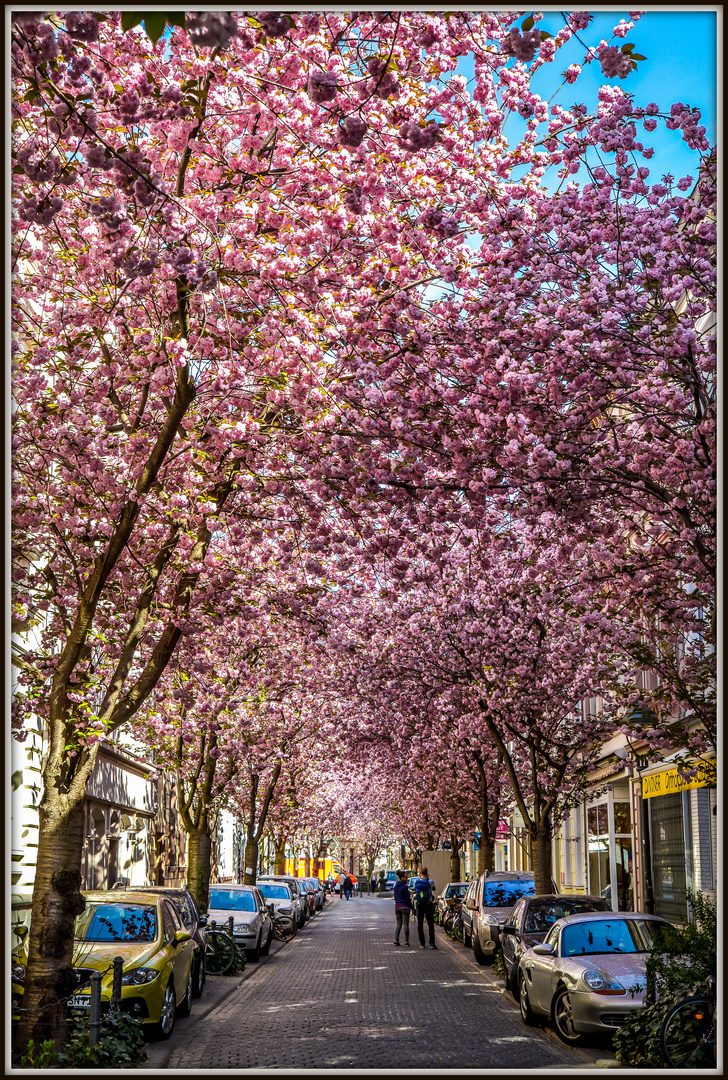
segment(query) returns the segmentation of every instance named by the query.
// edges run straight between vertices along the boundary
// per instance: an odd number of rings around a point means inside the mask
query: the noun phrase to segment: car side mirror
[[[471,911],[476,910],[476,905],[474,899],[469,896],[466,900],[466,908]]]
[[[180,930],[176,931],[174,937],[172,944],[175,945],[186,942],[191,940],[192,936],[190,932],[181,928]]]
[[[505,935],[509,935],[516,936],[518,932],[516,927],[512,925],[505,924],[502,929],[502,933]]]
[[[552,944],[541,943],[533,946],[533,950],[534,954],[542,956],[554,956],[554,948]]]

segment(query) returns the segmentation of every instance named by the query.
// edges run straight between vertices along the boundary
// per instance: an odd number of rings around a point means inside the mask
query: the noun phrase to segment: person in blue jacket
[[[435,894],[435,881],[429,878],[428,869],[423,867],[420,875],[417,879],[414,886],[417,911],[417,923],[420,948],[425,948],[424,923],[426,918],[429,936],[429,947],[436,950],[434,926]]]
[[[394,946],[400,946],[400,932],[404,927],[404,945],[409,947],[409,921],[411,906],[411,900],[404,870],[397,870],[397,879],[394,888],[394,898],[396,922],[396,928]]]

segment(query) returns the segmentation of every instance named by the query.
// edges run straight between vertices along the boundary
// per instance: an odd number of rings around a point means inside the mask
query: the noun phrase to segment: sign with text
[[[717,771],[715,761],[706,761],[673,768],[642,778],[642,795],[643,799],[678,793],[682,791],[716,784]]]

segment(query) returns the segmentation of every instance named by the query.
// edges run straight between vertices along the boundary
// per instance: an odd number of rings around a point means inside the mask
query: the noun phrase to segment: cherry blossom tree
[[[363,588],[354,578],[385,557],[384,580],[400,594],[423,588],[446,560],[444,522],[468,531],[495,509],[525,523],[556,510],[574,531],[598,503],[602,533],[619,535],[612,564],[622,557],[624,527],[707,594],[712,564],[713,335],[695,327],[713,308],[714,199],[706,162],[700,199],[683,198],[668,185],[648,185],[636,124],[673,126],[702,155],[709,149],[694,110],[639,107],[617,86],[602,87],[596,112],[551,106],[531,89],[531,77],[590,21],[573,12],[556,34],[512,13],[196,14],[164,36],[161,17],[73,12],[60,15],[20,14],[13,27],[13,258],[14,618],[21,633],[34,624],[37,642],[19,650],[15,730],[32,711],[48,726],[22,1046],[57,1031],[70,990],[73,918],[82,908],[79,874],[84,793],[101,738],[130,722],[149,701],[183,639],[221,632],[226,615],[246,603],[241,565],[299,574],[301,590]],[[626,79],[640,54],[608,42],[586,52],[608,78]],[[434,524],[435,546],[419,579],[417,535]],[[473,94],[453,70],[466,53],[476,58]],[[547,169],[561,175],[565,189],[550,196],[542,186]],[[526,134],[510,138],[506,122],[517,111]],[[565,677],[560,693],[592,681],[585,674]],[[582,167],[591,169],[591,185],[568,180]],[[430,303],[424,289],[436,283],[446,295]],[[481,680],[490,667],[481,656],[472,668]],[[491,693],[482,720],[496,716]]]

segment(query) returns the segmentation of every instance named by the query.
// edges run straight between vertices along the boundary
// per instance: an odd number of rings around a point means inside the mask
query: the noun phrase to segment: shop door
[[[650,799],[650,825],[654,902],[654,913],[670,921],[684,921],[687,915],[685,837],[683,821],[682,795],[678,793]]]

